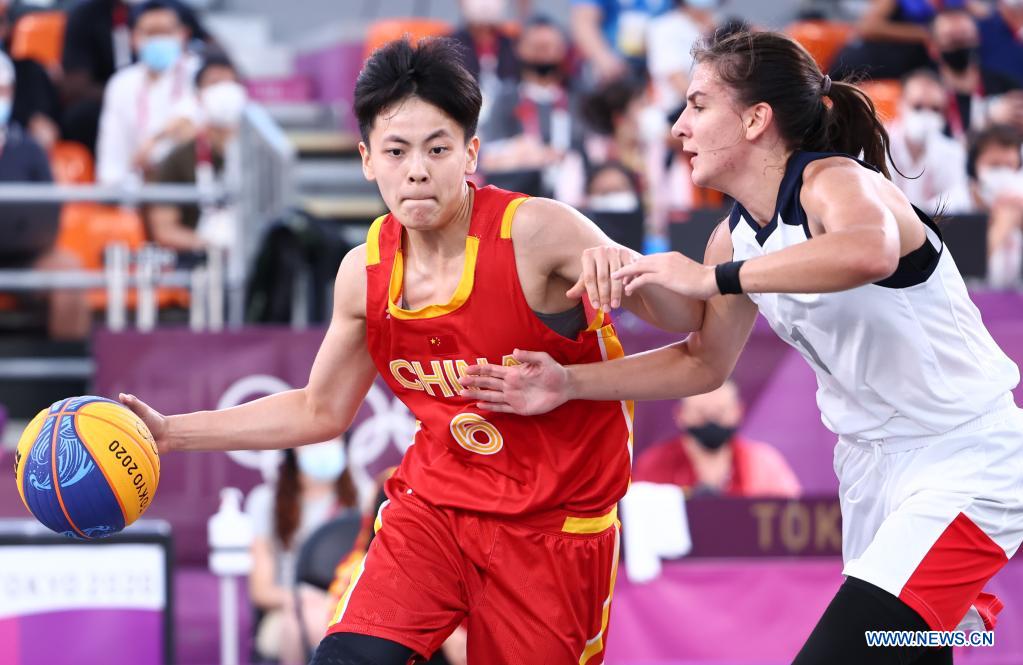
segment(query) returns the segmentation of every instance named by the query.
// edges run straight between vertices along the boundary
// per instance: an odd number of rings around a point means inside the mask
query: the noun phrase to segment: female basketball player
[[[887,136],[868,99],[856,88],[823,75],[805,50],[779,33],[745,33],[699,47],[686,109],[672,129],[692,156],[694,183],[730,194],[737,203],[709,241],[704,266],[673,253],[644,257],[612,274],[626,283],[625,292],[655,284],[708,301],[701,329],[679,344],[607,363],[562,367],[542,353],[515,352],[522,366],[473,368],[463,383],[471,388],[464,393],[492,411],[539,414],[567,400],[667,399],[712,390],[729,375],[760,310],[778,335],[801,353],[819,377],[818,401],[825,424],[839,436],[834,465],[840,480],[846,580],[797,657],[797,665],[951,663],[951,649],[868,648],[866,630],[946,630],[991,627],[1000,604],[981,589],[1017,550],[1023,535],[1023,419],[1009,392],[1019,381],[1019,371],[990,338],[935,225],[884,177]],[[612,287],[591,270],[581,279]]]
[[[531,418],[483,413],[460,394],[460,378],[469,363],[505,363],[516,346],[541,347],[565,363],[594,362],[622,353],[612,325],[600,311],[589,318],[572,286],[581,276],[580,255],[595,244],[610,247],[601,277],[634,255],[612,243],[589,221],[565,205],[466,182],[476,167],[480,141],[475,134],[481,102],[480,89],[451,41],[436,40],[418,44],[396,41],[375,52],[359,75],[353,103],[363,137],[360,146],[365,177],[376,182],[390,213],[373,222],[366,243],[345,256],[337,276],[332,321],[315,360],[307,386],[225,410],[164,417],[130,395],[121,398],[145,420],[162,451],[282,448],[331,439],[347,428],[378,372],[419,421],[415,441],[386,487],[389,500],[379,513],[377,534],[355,574],[313,662],[319,665],[399,665],[432,654],[458,625],[467,622],[469,662],[493,665],[530,663],[577,664],[601,662],[618,551],[616,505],[630,481],[631,412],[624,405],[575,403],[548,415]],[[689,331],[699,326],[704,304],[655,285],[627,296],[624,304],[654,323]]]

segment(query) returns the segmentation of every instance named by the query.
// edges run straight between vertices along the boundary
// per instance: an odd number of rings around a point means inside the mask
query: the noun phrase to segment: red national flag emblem
[[[427,342],[429,353],[437,355],[450,355],[456,353],[458,349],[455,337],[451,335],[437,334],[439,335],[428,335]]]

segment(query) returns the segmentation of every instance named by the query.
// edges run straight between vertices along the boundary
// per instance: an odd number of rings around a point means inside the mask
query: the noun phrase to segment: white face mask
[[[240,84],[233,81],[224,81],[208,86],[200,92],[200,103],[205,117],[210,126],[222,128],[234,128],[240,124],[242,114],[248,101],[246,89]]]
[[[472,24],[498,24],[503,20],[506,8],[506,0],[463,0],[462,5],[462,10],[463,16],[466,22]]]
[[[1003,193],[1015,192],[1023,196],[1023,171],[1011,169],[1006,167],[991,167],[978,171],[978,179],[980,187],[980,195],[987,205],[991,206]]]
[[[926,142],[928,138],[941,133],[944,128],[945,122],[944,118],[935,111],[925,110],[906,110],[902,117],[902,121],[906,137],[910,142],[918,145]]]
[[[332,482],[338,479],[345,469],[347,463],[345,450],[339,438],[328,442],[303,446],[296,449],[297,459],[299,470],[308,477],[321,482]]]
[[[589,198],[589,209],[595,212],[615,212],[619,213],[632,212],[636,211],[639,207],[639,201],[635,193],[630,191],[619,191],[609,193],[594,195]]]

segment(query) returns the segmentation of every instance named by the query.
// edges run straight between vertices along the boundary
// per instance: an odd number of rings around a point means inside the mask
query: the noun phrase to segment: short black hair
[[[198,88],[204,76],[209,69],[216,67],[222,67],[230,69],[235,74],[236,78],[241,79],[240,73],[234,64],[226,54],[220,51],[210,51],[204,58],[194,77],[195,88]]]
[[[417,97],[438,108],[460,125],[468,142],[476,133],[482,101],[480,88],[474,77],[462,64],[463,55],[457,42],[447,38],[427,38],[414,45],[405,38],[390,42],[375,51],[368,59],[359,75],[355,86],[353,107],[359,124],[362,140],[368,144],[370,131],[379,113],[411,97]]]
[[[991,146],[1015,148],[1018,153],[1023,147],[1023,135],[1013,127],[1008,125],[993,124],[974,134],[970,137],[967,155],[967,174],[972,179],[977,179],[976,163],[982,152]],[[1023,161],[1023,155],[1020,155],[1021,161]]]
[[[129,28],[134,29],[141,16],[152,11],[163,10],[172,11],[176,16],[179,22],[184,26],[185,22],[180,6],[171,0],[147,0],[147,1],[135,7],[131,12],[129,18]]]

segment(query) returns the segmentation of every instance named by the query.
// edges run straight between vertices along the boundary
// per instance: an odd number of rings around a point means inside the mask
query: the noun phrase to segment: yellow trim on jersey
[[[603,309],[597,309],[593,318],[586,329],[586,332],[598,331],[604,327],[604,323],[606,316]]]
[[[388,215],[382,215],[375,219],[370,228],[367,234],[366,247],[366,266],[375,265],[380,264],[379,236],[381,226]]]
[[[508,204],[503,214],[501,225],[500,236],[501,239],[510,239],[511,235],[512,223],[514,215],[518,207],[530,197],[522,197],[513,200]]]
[[[416,310],[408,310],[400,308],[396,303],[401,294],[404,274],[403,257],[400,251],[395,254],[388,294],[388,312],[395,318],[404,320],[433,318],[450,313],[460,308],[468,298],[472,291],[479,245],[479,239],[474,236],[467,236],[463,271],[460,281],[450,302],[444,305],[428,305]]]
[[[564,533],[587,534],[600,533],[614,524],[617,520],[617,505],[607,513],[601,516],[588,518],[574,517],[566,517],[562,530]]]
[[[620,526],[616,524],[616,538],[610,578],[609,593],[602,605],[601,612],[601,627],[596,636],[588,640],[579,659],[579,665],[587,665],[592,658],[604,650],[604,636],[608,628],[610,607],[614,591],[619,561],[620,547]]]

